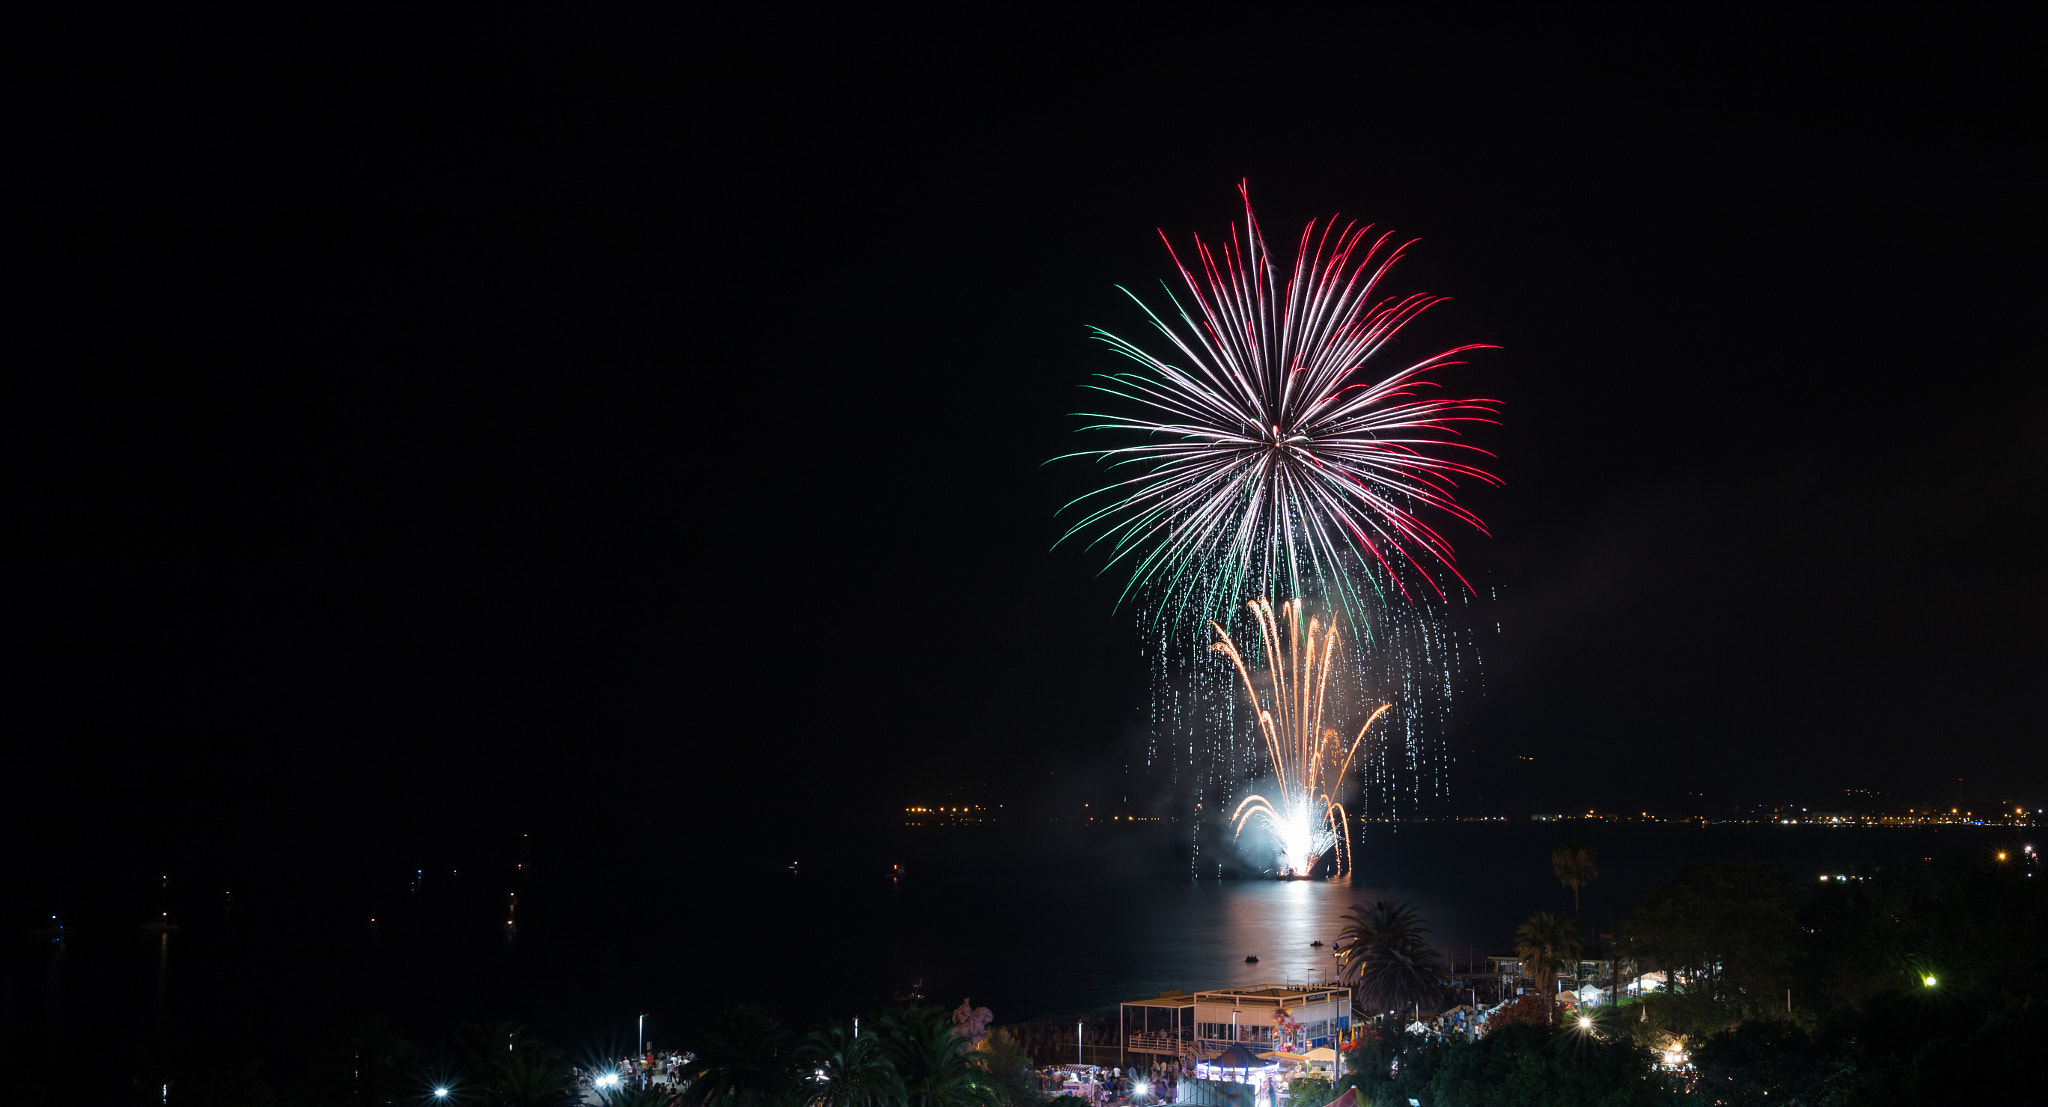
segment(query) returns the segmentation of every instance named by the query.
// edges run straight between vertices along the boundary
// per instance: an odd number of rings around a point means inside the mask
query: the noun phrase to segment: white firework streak
[[[1390,708],[1384,704],[1372,712],[1349,747],[1343,747],[1338,729],[1324,726],[1325,692],[1340,641],[1334,621],[1326,628],[1312,615],[1303,635],[1301,603],[1284,603],[1285,639],[1270,602],[1261,597],[1247,604],[1258,622],[1267,663],[1269,695],[1264,707],[1245,659],[1222,626],[1211,621],[1219,640],[1210,647],[1229,658],[1237,670],[1273,763],[1278,801],[1256,794],[1248,795],[1231,815],[1235,837],[1256,817],[1262,819],[1280,845],[1279,874],[1308,876],[1324,853],[1335,847],[1338,874],[1348,874],[1351,868],[1347,816],[1339,800],[1344,775],[1373,723]]]
[[[1369,239],[1371,226],[1309,223],[1283,288],[1246,197],[1242,242],[1235,225],[1219,253],[1196,239],[1199,275],[1173,256],[1197,310],[1173,302],[1185,330],[1177,329],[1132,296],[1177,352],[1176,363],[1098,328],[1095,336],[1142,367],[1139,371],[1099,375],[1093,389],[1137,403],[1139,415],[1088,414],[1090,431],[1136,432],[1145,442],[1066,455],[1099,458],[1112,470],[1138,465],[1143,471],[1070,502],[1098,501],[1060,540],[1095,527],[1090,546],[1110,544],[1109,565],[1131,565],[1125,593],[1156,586],[1162,615],[1196,602],[1218,616],[1245,597],[1281,587],[1302,596],[1305,572],[1332,600],[1357,613],[1361,575],[1377,590],[1381,573],[1405,597],[1407,575],[1419,575],[1440,598],[1446,593],[1425,561],[1464,581],[1450,543],[1415,511],[1438,509],[1486,534],[1483,522],[1455,500],[1460,477],[1499,485],[1494,475],[1446,453],[1484,450],[1458,440],[1460,422],[1495,423],[1496,400],[1425,398],[1430,371],[1459,364],[1458,355],[1485,345],[1456,346],[1373,381],[1370,367],[1406,324],[1445,297],[1378,298],[1377,287],[1413,241],[1390,247],[1391,232]]]

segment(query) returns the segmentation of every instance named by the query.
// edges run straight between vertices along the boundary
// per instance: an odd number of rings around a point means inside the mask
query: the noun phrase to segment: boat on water
[[[164,933],[173,932],[179,929],[177,925],[171,922],[168,917],[168,910],[161,911],[158,919],[141,925],[141,929]],[[164,874],[161,879],[160,886],[161,902],[167,902],[168,884],[168,875]]]
[[[64,948],[66,940],[66,934],[65,929],[58,916],[52,914],[49,925],[28,932],[29,936],[49,939],[52,948],[59,950]]]
[[[1255,964],[1259,962],[1259,958],[1255,956],[1248,956],[1244,959],[1244,963],[1249,964]]]

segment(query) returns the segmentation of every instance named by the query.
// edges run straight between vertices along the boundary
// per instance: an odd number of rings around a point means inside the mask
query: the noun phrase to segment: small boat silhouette
[[[66,932],[58,916],[52,915],[50,925],[28,932],[30,936],[50,939],[50,948],[61,952],[66,944]]]
[[[1251,964],[1256,964],[1260,960],[1255,956],[1248,956],[1244,959],[1244,963]]]
[[[1320,948],[1325,944],[1319,940],[1315,940],[1310,943],[1311,948]]]

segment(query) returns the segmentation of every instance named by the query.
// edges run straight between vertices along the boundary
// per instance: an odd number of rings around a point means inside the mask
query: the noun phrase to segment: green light
[[[1937,981],[1936,977],[1932,975],[1928,975],[1923,978],[1923,982],[1926,987],[1933,987],[1936,985]]]

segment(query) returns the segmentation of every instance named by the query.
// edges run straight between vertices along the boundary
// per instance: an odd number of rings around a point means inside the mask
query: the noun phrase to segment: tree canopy
[[[1521,960],[1524,975],[1533,982],[1548,1002],[1556,972],[1567,964],[1575,967],[1583,948],[1583,941],[1575,923],[1549,912],[1539,912],[1517,928],[1515,955]]]
[[[1354,1003],[1361,1011],[1376,1014],[1417,1004],[1435,1005],[1440,996],[1440,959],[1425,937],[1431,932],[1410,903],[1384,900],[1354,906],[1339,937],[1340,980],[1354,990]]]
[[[1759,1015],[1783,1008],[1786,973],[1794,954],[1797,928],[1791,905],[1792,883],[1786,874],[1762,862],[1742,860],[1696,864],[1681,871],[1675,879],[1652,892],[1623,925],[1621,946],[1627,955],[1668,974],[1666,993],[1658,998],[1656,1014],[1676,1033],[1705,1033],[1730,1025],[1747,1015]]]
[[[681,1075],[685,1082],[681,1097],[684,1107],[785,1107],[793,1092],[792,1052],[780,1023],[757,1005],[740,1005],[725,1011],[696,1047],[694,1058],[684,1066]]]
[[[1579,891],[1598,877],[1595,850],[1580,842],[1574,841],[1557,847],[1552,853],[1553,872],[1557,879],[1572,891],[1574,914],[1579,911]]]

